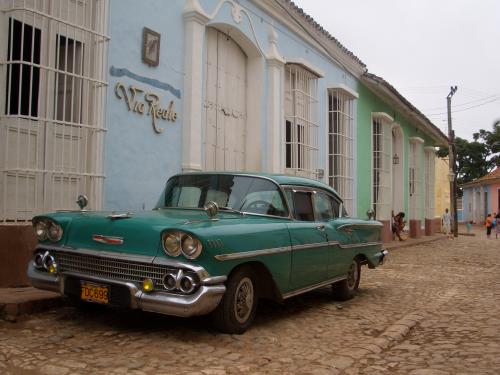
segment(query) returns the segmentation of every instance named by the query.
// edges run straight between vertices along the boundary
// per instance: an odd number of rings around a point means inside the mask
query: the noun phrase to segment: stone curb
[[[64,303],[60,295],[56,295],[54,296],[45,296],[21,301],[7,302],[0,302],[0,319],[13,322],[17,321],[20,316],[43,311],[61,306]]]
[[[404,241],[384,243],[382,246],[388,250],[396,250],[402,248],[410,247],[442,240],[446,239],[446,236],[443,235],[442,237],[440,236],[433,238],[426,239],[422,240],[410,240]]]
[[[378,337],[371,339],[352,347],[343,349],[338,352],[339,356],[335,356],[333,360],[335,369],[344,370],[350,367],[353,363],[370,354],[378,354],[400,343],[419,322],[425,318],[425,315],[412,313],[400,319],[391,325],[382,333]]]

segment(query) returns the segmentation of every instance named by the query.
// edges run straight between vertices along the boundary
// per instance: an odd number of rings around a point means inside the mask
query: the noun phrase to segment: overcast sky
[[[458,89],[452,100],[453,129],[458,137],[472,140],[472,134],[480,129],[491,130],[493,122],[500,119],[500,0],[293,0],[296,4],[312,17],[366,64],[368,71],[382,77],[395,87],[400,93],[420,110],[447,135],[446,97],[450,91],[450,87],[456,85]]]

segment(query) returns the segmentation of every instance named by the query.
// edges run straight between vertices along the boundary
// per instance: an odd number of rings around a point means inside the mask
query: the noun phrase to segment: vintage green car
[[[351,298],[359,287],[361,265],[373,268],[382,263],[387,251],[383,250],[380,238],[381,222],[349,218],[339,197],[333,189],[321,182],[294,176],[257,174],[205,172],[174,175],[169,179],[156,207],[150,212],[96,212],[84,210],[86,197],[79,197],[80,211],[65,211],[33,217],[33,224],[39,243],[28,266],[28,274],[35,287],[59,292],[68,297],[82,301],[120,306],[182,317],[210,314],[216,327],[224,333],[242,333],[252,324],[259,298],[265,298],[280,301],[320,287],[332,285],[335,297],[342,300]]]

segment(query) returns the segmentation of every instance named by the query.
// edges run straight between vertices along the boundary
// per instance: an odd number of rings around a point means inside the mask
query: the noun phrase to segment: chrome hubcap
[[[246,322],[251,314],[254,302],[254,290],[252,281],[248,277],[244,277],[246,278],[241,279],[236,289],[236,296],[234,304],[235,314],[237,321],[242,324]]]
[[[350,266],[347,276],[347,281],[348,287],[350,290],[354,289],[358,279],[358,269],[357,262],[353,261]]]

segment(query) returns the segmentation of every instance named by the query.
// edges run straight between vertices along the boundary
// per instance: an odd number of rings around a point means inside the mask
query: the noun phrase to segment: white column
[[[278,36],[274,28],[270,26],[268,38],[270,45],[269,51],[266,57],[268,72],[268,88],[267,93],[268,97],[267,118],[267,164],[263,169],[270,173],[282,173],[284,170],[283,151],[284,139],[283,132],[280,130],[284,128],[283,97],[283,87],[284,67],[285,61],[278,52],[277,47]]]
[[[426,192],[425,203],[425,219],[434,219],[435,193],[435,181],[434,177],[435,173],[435,148],[432,146],[425,146],[424,150],[426,162],[425,168],[426,168],[425,175],[426,173],[426,182],[427,186],[425,190]]]
[[[184,35],[185,39],[184,62],[185,71],[184,84],[183,122],[182,145],[182,171],[196,171],[202,169],[202,114],[203,72],[203,50],[205,34],[205,26],[209,18],[204,12],[197,0],[188,0],[183,13],[184,21]]]

